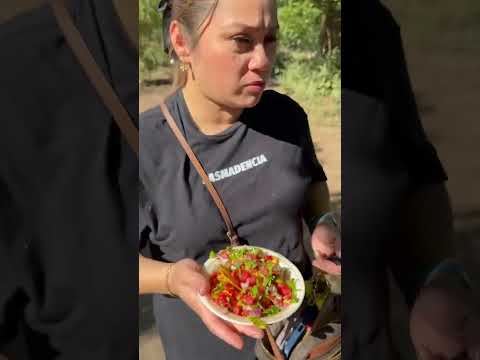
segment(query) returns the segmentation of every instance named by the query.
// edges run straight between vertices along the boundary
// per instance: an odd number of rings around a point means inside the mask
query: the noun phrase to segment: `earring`
[[[186,72],[188,69],[188,64],[182,62],[180,65],[180,69],[182,72]]]

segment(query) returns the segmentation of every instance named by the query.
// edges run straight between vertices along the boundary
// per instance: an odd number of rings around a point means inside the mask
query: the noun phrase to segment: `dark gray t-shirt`
[[[225,203],[239,236],[248,244],[262,246],[280,252],[294,262],[308,275],[310,268],[302,240],[302,227],[301,216],[307,188],[313,183],[325,181],[326,177],[316,157],[305,112],[290,98],[273,91],[266,91],[258,105],[244,111],[238,122],[220,134],[209,136],[200,132],[192,120],[181,91],[177,91],[166,103],[193,150],[199,158]],[[149,240],[153,257],[159,260],[172,262],[191,257],[202,264],[211,250],[218,250],[228,245],[223,220],[202,181],[168,126],[158,106],[140,116],[140,203],[139,214],[141,247]],[[243,352],[239,352],[217,340],[181,301],[156,295],[154,303],[158,326],[169,360],[197,359],[253,359],[253,342],[249,341]],[[189,346],[178,340],[190,334]]]

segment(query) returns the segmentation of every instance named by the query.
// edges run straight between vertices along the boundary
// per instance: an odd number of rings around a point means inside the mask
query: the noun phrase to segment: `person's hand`
[[[203,271],[201,266],[191,259],[183,259],[173,265],[168,280],[169,287],[172,293],[181,299],[198,315],[210,332],[230,345],[238,349],[242,349],[244,344],[241,334],[245,335],[258,339],[263,338],[263,331],[253,326],[242,326],[229,323],[221,319],[208,310],[199,300],[198,294],[203,295],[208,294],[209,288],[209,282]]]
[[[480,304],[474,304],[472,293],[458,285],[453,284],[452,281],[435,282],[421,291],[412,311],[410,321],[410,332],[419,360],[467,359],[474,360],[480,360]]]
[[[330,260],[329,259],[334,256],[341,258],[341,239],[340,232],[329,224],[318,224],[315,228],[312,234],[311,241],[312,246],[315,257],[313,264],[317,268],[331,275],[341,275],[341,266]]]

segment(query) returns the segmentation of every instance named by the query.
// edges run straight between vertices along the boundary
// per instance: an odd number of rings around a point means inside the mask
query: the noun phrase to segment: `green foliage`
[[[320,97],[332,96],[337,100],[340,96],[340,52],[341,6],[340,0],[278,0],[279,15],[281,46],[275,74],[281,86],[293,96],[304,102],[313,103]]]
[[[339,47],[340,43],[341,13],[341,0],[283,0],[279,2],[279,9],[278,13],[281,30],[281,37],[283,45],[293,50],[319,52],[323,55],[331,53],[335,48]]]
[[[283,45],[291,49],[297,50],[314,51],[318,49],[318,35],[322,11],[310,0],[298,0],[296,1],[288,1],[285,5],[280,7],[278,14],[281,32],[280,37]]]
[[[284,89],[294,97],[307,105],[313,105],[320,97],[331,96],[338,102],[340,101],[341,84],[340,57],[339,49],[337,49],[329,55],[324,57],[316,57],[312,59],[304,58],[305,59],[298,58],[290,61],[281,72],[278,78],[279,82]]]
[[[168,63],[168,59],[166,55],[163,51],[162,30],[162,19],[161,15],[157,13],[156,8],[159,0],[139,0],[139,29],[140,39],[139,62],[139,69],[141,81],[152,71],[162,65],[166,65]]]

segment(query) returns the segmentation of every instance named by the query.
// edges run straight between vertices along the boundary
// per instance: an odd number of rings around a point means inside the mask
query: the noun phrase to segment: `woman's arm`
[[[150,259],[139,254],[139,295],[156,293],[163,294],[171,294],[169,280],[173,264]]]
[[[311,232],[311,244],[314,255],[313,265],[324,272],[334,275],[341,275],[341,266],[330,259],[333,256],[341,257],[341,241],[339,231],[326,223],[325,222],[319,223],[321,216],[331,211],[329,191],[326,182],[318,182],[311,185],[307,193],[305,212],[305,216]]]
[[[306,200],[306,204],[304,212],[304,216],[308,224],[313,221],[318,220],[320,216],[330,211],[331,211],[330,196],[328,186],[326,182],[318,182],[311,184],[307,191]]]

